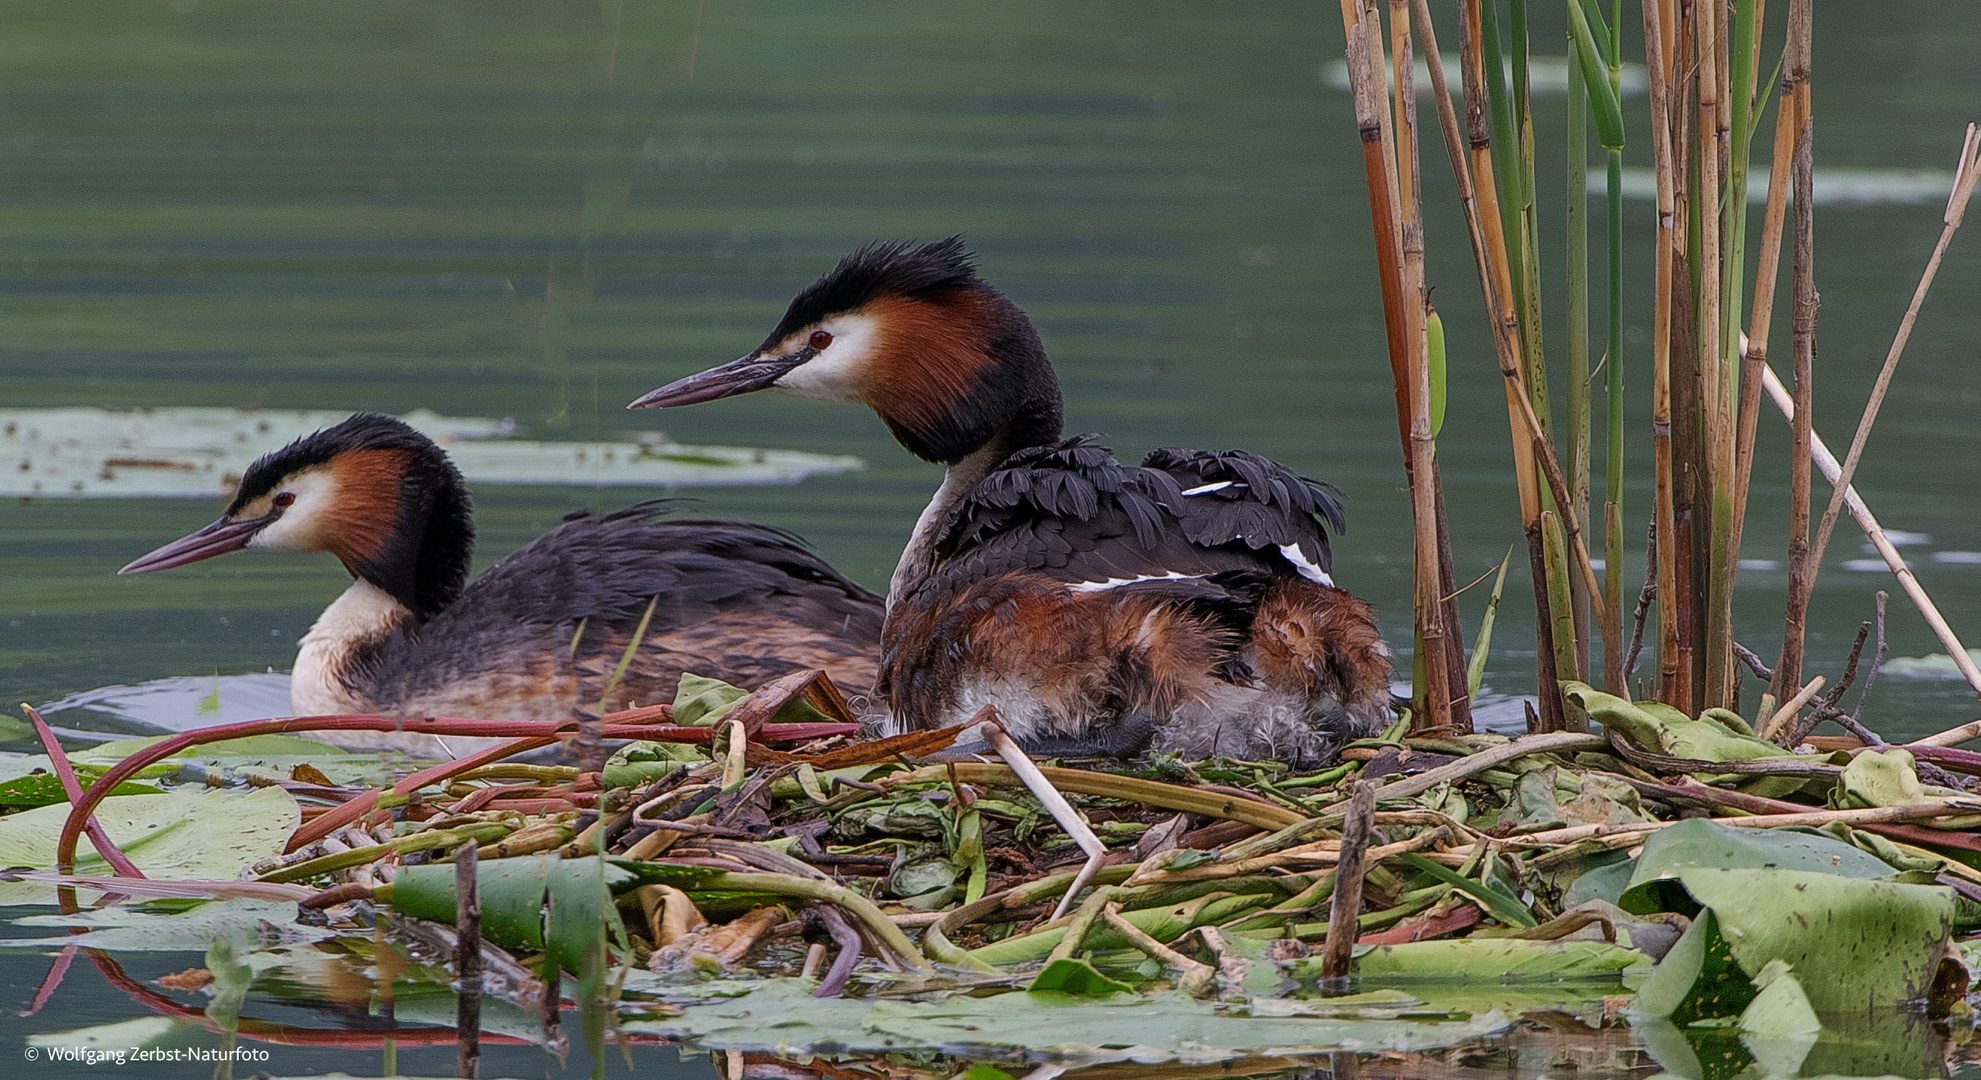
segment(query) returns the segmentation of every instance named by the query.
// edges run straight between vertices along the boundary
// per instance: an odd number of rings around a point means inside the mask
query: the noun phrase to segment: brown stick
[[[456,976],[458,981],[456,1077],[473,1078],[479,1075],[482,980],[483,967],[480,900],[478,890],[478,841],[470,840],[455,851],[456,883]]]
[[[1364,857],[1367,851],[1375,804],[1375,786],[1367,781],[1356,781],[1343,824],[1336,884],[1331,903],[1329,926],[1323,952],[1322,979],[1340,989],[1352,972],[1352,953],[1359,931],[1364,872]]]
[[[1820,300],[1813,283],[1813,122],[1808,81],[1810,0],[1792,0],[1787,78],[1793,89],[1791,102],[1798,130],[1793,159],[1792,355],[1795,381],[1795,410],[1791,438],[1791,508],[1788,583],[1782,650],[1770,689],[1778,701],[1792,696],[1800,685],[1809,598],[1819,566],[1809,539],[1810,455],[1806,452],[1813,429],[1813,368],[1814,338]]]
[[[1737,509],[1730,549],[1738,554],[1744,534],[1745,514],[1751,482],[1761,398],[1761,369],[1767,365],[1773,305],[1787,207],[1788,187],[1800,122],[1797,86],[1807,83],[1807,65],[1787,64],[1776,106],[1776,126],[1767,202],[1747,336],[1742,341],[1734,505]],[[1798,7],[1792,2],[1790,12],[1791,26],[1797,17]],[[1761,34],[1754,34],[1756,50],[1760,48]],[[1758,67],[1752,70],[1756,80],[1759,76]]]

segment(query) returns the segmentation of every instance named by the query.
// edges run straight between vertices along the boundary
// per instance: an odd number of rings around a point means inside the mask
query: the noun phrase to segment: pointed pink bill
[[[223,517],[208,526],[163,546],[133,561],[118,571],[120,575],[141,573],[174,568],[244,548],[256,532],[268,524],[271,519],[267,517],[238,520]]]
[[[813,355],[809,350],[801,350],[796,355],[785,357],[756,353],[676,381],[650,392],[629,404],[628,409],[655,408],[695,404],[768,388],[784,375]]]

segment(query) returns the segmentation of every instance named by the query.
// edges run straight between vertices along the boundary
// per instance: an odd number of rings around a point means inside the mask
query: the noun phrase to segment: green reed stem
[[[1620,127],[1615,146],[1606,142],[1606,196],[1608,311],[1605,361],[1607,437],[1606,441],[1605,562],[1604,603],[1606,615],[1620,631],[1622,624],[1622,573],[1623,429],[1622,294],[1622,201],[1621,182],[1623,132]],[[1608,79],[1613,98],[1621,100],[1621,38],[1622,0],[1614,0],[1607,44]],[[1621,657],[1605,658],[1606,685],[1612,693],[1628,696]]]
[[[1567,508],[1587,535],[1591,481],[1591,396],[1588,327],[1588,263],[1586,135],[1589,99],[1581,73],[1587,58],[1572,50],[1568,56],[1565,195],[1565,228],[1567,311],[1566,371],[1567,479],[1572,506]],[[1576,623],[1588,626],[1592,599],[1578,582],[1571,582]],[[1585,678],[1588,668],[1588,639],[1586,634],[1577,637],[1577,669]]]

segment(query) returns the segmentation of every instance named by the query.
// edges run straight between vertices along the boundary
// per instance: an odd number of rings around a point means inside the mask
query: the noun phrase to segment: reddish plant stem
[[[570,725],[553,728],[538,722],[436,718],[409,720],[357,714],[259,720],[187,731],[130,756],[99,778],[73,805],[58,841],[58,865],[70,865],[86,820],[103,798],[119,784],[151,764],[196,745],[256,735],[333,730],[374,731],[516,739],[507,745],[414,774],[393,789],[402,794],[460,771],[549,744],[571,733]],[[604,738],[693,743],[708,743],[713,733],[707,728],[619,723],[604,725]],[[765,739],[806,739],[857,732],[859,725],[838,723],[765,724],[762,734]],[[316,818],[299,836],[334,818],[333,823],[301,842],[308,843],[350,822],[376,805],[379,793],[371,792]],[[608,719],[668,715],[644,708],[611,715]],[[430,773],[432,777],[410,787],[403,786]],[[288,851],[300,846],[293,836]]]
[[[53,731],[36,709],[23,702],[21,707],[33,726],[49,758],[69,803],[73,807],[80,801],[84,793],[77,776]],[[116,846],[92,814],[86,820],[85,829],[93,845],[119,876],[143,878],[143,874]],[[58,872],[68,873],[73,871],[72,860],[62,860],[57,865]]]

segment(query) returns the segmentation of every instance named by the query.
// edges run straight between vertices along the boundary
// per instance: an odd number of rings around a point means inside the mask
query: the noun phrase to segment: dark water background
[[[1066,388],[1069,430],[1103,431],[1125,457],[1162,445],[1252,448],[1340,486],[1349,496],[1350,532],[1336,544],[1336,580],[1379,605],[1393,640],[1408,643],[1409,526],[1351,103],[1324,72],[1342,53],[1334,5],[1052,2],[888,3],[387,0],[339,4],[153,1],[0,5],[0,406],[186,405],[372,409],[515,418],[526,432],[557,440],[661,427],[676,439],[860,454],[868,470],[788,487],[698,489],[699,509],[796,528],[853,577],[880,588],[939,471],[907,457],[868,411],[764,395],[659,415],[621,410],[639,392],[744,352],[760,340],[792,292],[864,241],[966,234],[986,274],[1036,319]],[[212,519],[218,506],[194,500],[40,500],[0,504],[0,701],[41,700],[108,683],[286,667],[302,630],[348,580],[329,557],[242,555],[141,579],[111,576],[124,561]],[[1932,561],[1929,552],[1981,550],[1979,239],[1960,236],[1941,271],[1866,456],[1857,485],[1887,526],[1931,536],[1907,553],[1950,621],[1981,643],[1981,566]],[[1815,67],[1818,167],[1951,168],[1963,123],[1981,112],[1981,6],[1908,3],[1819,7]],[[1451,334],[1451,412],[1439,442],[1460,579],[1484,573],[1520,540],[1502,395],[1441,147],[1424,146],[1431,279]],[[1817,209],[1820,328],[1817,424],[1840,452],[1941,223],[1936,201]],[[1627,591],[1640,582],[1649,486],[1649,202],[1626,202]],[[573,486],[477,490],[484,566],[580,506],[609,508],[663,492]],[[1845,518],[1815,594],[1809,669],[1834,673],[1887,574],[1845,571],[1861,540]],[[1891,735],[1920,734],[1974,717],[1978,706],[1961,683],[1881,681],[1866,716]],[[1787,427],[1765,409],[1745,557],[1784,558]],[[1533,688],[1532,597],[1517,557],[1486,679],[1499,692]],[[1738,635],[1765,657],[1778,649],[1783,571],[1740,575]],[[1562,96],[1539,96],[1543,243],[1560,240]],[[1892,654],[1919,655],[1939,646],[1894,589]],[[1560,356],[1560,267],[1546,265],[1552,358]],[[1536,54],[1565,52],[1551,8],[1537,13]],[[1629,100],[1633,164],[1647,163],[1641,97]],[[1772,351],[1787,355],[1785,296]],[[1484,590],[1463,600],[1469,638]]]

